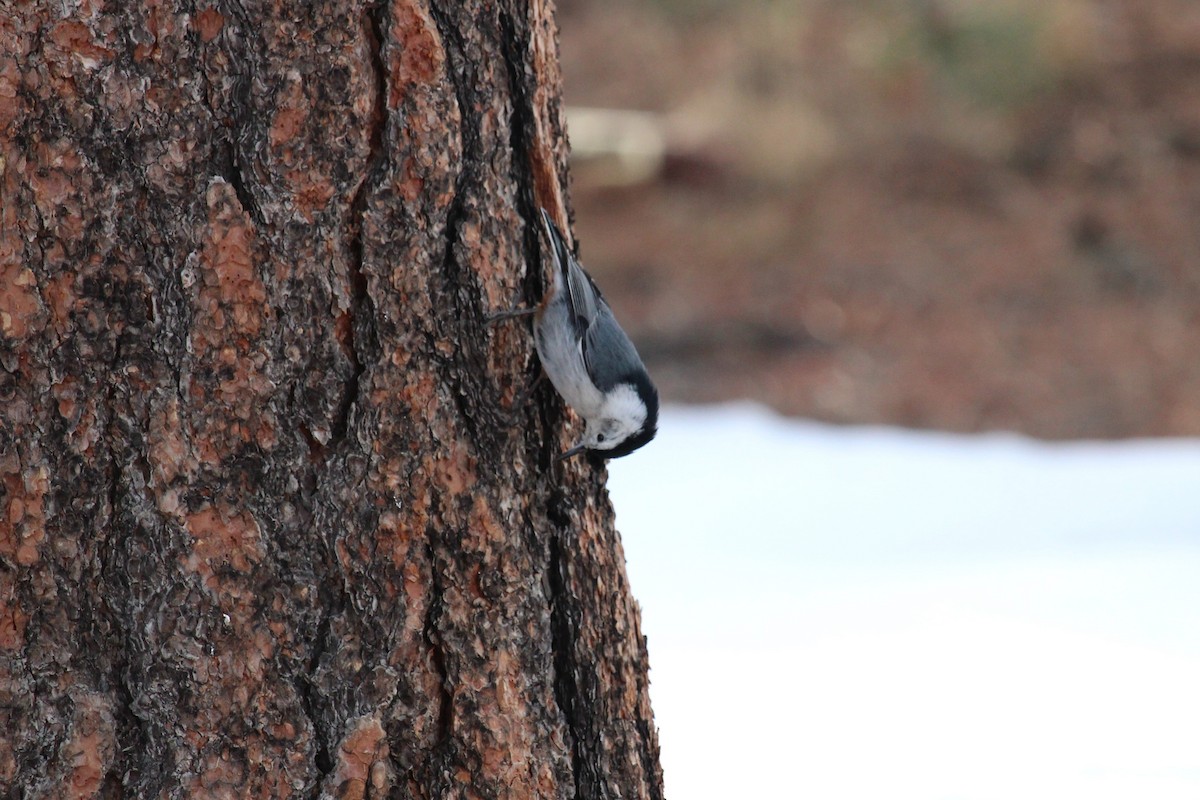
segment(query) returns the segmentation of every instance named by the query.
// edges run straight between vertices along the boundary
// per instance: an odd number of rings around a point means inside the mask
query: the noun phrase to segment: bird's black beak
[[[585,451],[586,449],[585,445],[581,443],[573,447],[562,453],[555,458],[555,462],[560,462],[568,459]]]

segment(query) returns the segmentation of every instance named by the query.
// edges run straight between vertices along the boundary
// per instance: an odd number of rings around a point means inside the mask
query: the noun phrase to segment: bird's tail
[[[568,278],[568,271],[571,255],[564,238],[548,211],[542,207],[541,212],[543,224],[552,249],[556,264],[564,279]]]

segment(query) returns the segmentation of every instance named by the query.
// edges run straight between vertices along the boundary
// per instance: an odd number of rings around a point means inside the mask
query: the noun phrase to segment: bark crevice
[[[439,698],[437,746],[444,748],[448,746],[453,734],[454,718],[453,694],[446,653],[438,629],[438,619],[440,615],[444,588],[437,563],[435,549],[432,538],[435,532],[429,530],[426,539],[428,543],[426,555],[428,559],[430,571],[431,595],[423,622],[422,636],[430,653],[431,662],[436,672],[440,693]]]
[[[556,503],[553,499],[547,512],[554,529],[549,538],[549,560],[548,570],[550,593],[551,619],[550,623],[554,672],[553,688],[555,700],[567,728],[575,789],[574,796],[580,800],[598,796],[594,790],[597,786],[583,749],[584,723],[576,677],[579,667],[574,650],[580,627],[570,600],[568,567],[560,542],[561,533],[568,529],[569,519],[565,512],[565,499],[560,496]]]
[[[325,652],[325,644],[330,628],[331,610],[323,605],[316,638],[305,673],[295,677],[294,682],[301,709],[311,727],[315,746],[314,751],[314,764],[317,774],[313,799],[320,797],[325,779],[334,769],[334,765],[327,728],[322,723],[316,693],[317,674],[321,659]]]
[[[108,464],[104,472],[107,517],[96,540],[95,562],[99,570],[97,582],[108,587],[94,607],[94,614],[104,621],[102,625],[92,624],[92,632],[108,629],[110,641],[96,641],[95,645],[103,655],[100,659],[104,672],[101,680],[107,682],[112,716],[124,746],[115,755],[105,774],[104,784],[121,789],[140,780],[139,754],[145,755],[150,738],[146,722],[135,710],[135,682],[131,670],[129,647],[132,632],[129,609],[116,607],[123,600],[132,600],[132,589],[123,565],[114,569],[113,554],[127,550],[127,543],[132,534],[131,521],[123,518],[124,510],[130,500],[126,471],[122,465],[133,461],[128,433],[122,426],[118,406],[123,347],[118,336],[109,368],[102,406],[106,415],[103,438]],[[138,452],[135,457],[148,470],[145,454]]]
[[[529,306],[535,305],[545,290],[541,265],[542,259],[539,232],[540,210],[535,197],[535,179],[531,162],[534,131],[534,112],[522,78],[526,75],[524,53],[528,53],[530,44],[526,30],[519,33],[511,13],[501,8],[499,15],[503,44],[502,50],[510,95],[509,121],[510,175],[514,185],[517,210],[524,223],[521,240],[525,269],[521,282],[522,299]],[[540,467],[548,470],[553,462],[553,449],[551,437],[543,435],[538,437]],[[530,364],[531,370],[527,378],[532,387],[539,376],[540,364],[535,357]],[[542,431],[550,430],[543,418]]]
[[[471,211],[468,200],[481,188],[477,165],[486,159],[479,136],[484,113],[475,98],[483,84],[479,71],[470,58],[466,39],[447,11],[431,3],[430,14],[445,46],[448,64],[446,74],[455,96],[460,118],[458,132],[461,142],[461,164],[455,174],[443,232],[444,245],[441,273],[444,282],[444,297],[449,314],[438,317],[439,335],[444,340],[457,340],[457,344],[448,360],[451,367],[448,371],[454,401],[467,433],[479,453],[498,450],[498,431],[504,425],[494,384],[487,379],[490,373],[484,347],[485,335],[467,336],[440,330],[452,325],[457,328],[481,332],[486,324],[479,299],[483,296],[476,274],[459,260],[456,249],[461,237],[461,226]]]
[[[262,225],[263,215],[250,189],[245,176],[241,157],[239,153],[237,143],[231,138],[225,141],[223,151],[219,162],[222,169],[222,175],[233,189],[243,209],[256,224]]]
[[[227,149],[222,160],[223,176],[231,185],[245,212],[260,229],[267,230],[266,217],[254,194],[251,166],[242,152],[257,115],[253,105],[253,83],[256,64],[255,55],[266,51],[266,46],[254,20],[241,0],[231,0],[230,7],[239,24],[245,46],[230,54],[230,63],[239,68],[234,77],[228,132],[225,140]],[[211,97],[207,97],[210,112],[214,111]]]
[[[370,196],[375,192],[386,166],[388,154],[385,146],[388,115],[386,103],[388,75],[385,64],[384,49],[387,45],[388,20],[386,2],[378,2],[363,9],[362,25],[368,45],[367,50],[373,76],[373,101],[369,116],[367,165],[364,176],[352,194],[347,222],[348,242],[349,326],[343,341],[352,369],[344,385],[342,398],[331,428],[330,449],[344,440],[360,394],[362,377],[366,370],[365,351],[377,342],[374,324],[373,304],[370,296],[366,265],[367,216]]]

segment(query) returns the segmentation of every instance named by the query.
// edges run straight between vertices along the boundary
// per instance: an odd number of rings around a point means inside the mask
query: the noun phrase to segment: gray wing
[[[581,333],[594,326],[603,303],[598,289],[573,256],[568,258],[565,274],[568,295],[577,326],[577,330]]]
[[[598,301],[598,315],[585,332],[582,343],[583,356],[590,376],[601,391],[606,391],[623,382],[629,382],[633,374],[644,368],[633,344],[617,323],[610,309],[601,297]]]
[[[567,248],[565,241],[547,211],[542,209],[543,222],[554,253],[555,261],[562,274],[577,338],[587,370],[593,381],[604,392],[619,383],[628,381],[630,375],[643,365],[632,343],[617,323],[611,311],[594,283]]]

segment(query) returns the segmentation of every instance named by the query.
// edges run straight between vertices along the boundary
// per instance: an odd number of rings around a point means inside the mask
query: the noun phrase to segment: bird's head
[[[618,458],[629,454],[651,441],[656,436],[659,405],[657,392],[648,379],[621,383],[606,393],[600,414],[587,420],[584,436],[580,442],[559,456],[560,460],[585,452],[590,456],[605,459]]]

